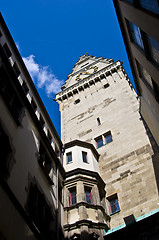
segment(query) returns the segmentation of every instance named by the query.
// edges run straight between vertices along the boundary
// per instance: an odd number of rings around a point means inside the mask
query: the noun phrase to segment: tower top
[[[65,82],[62,87],[62,91],[63,90],[73,85],[79,81],[84,79],[97,72],[104,67],[109,65],[113,63],[114,62],[113,59],[109,59],[101,57],[98,57],[90,55],[89,56],[87,52],[84,55],[80,56],[78,61],[76,62],[72,71],[68,76],[67,80]]]

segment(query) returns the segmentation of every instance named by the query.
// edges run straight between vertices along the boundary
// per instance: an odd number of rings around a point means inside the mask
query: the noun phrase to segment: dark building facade
[[[0,240],[41,239],[63,239],[63,224],[62,219],[63,209],[60,195],[63,185],[63,180],[65,172],[62,166],[62,143],[55,129],[31,78],[26,68],[1,14],[0,17],[0,149],[1,153],[0,162]]]
[[[132,71],[138,95],[140,98],[140,112],[145,121],[152,133],[158,145],[159,145],[159,77],[158,79],[159,71],[159,35],[158,31],[159,27],[159,0],[113,0],[114,4],[126,48]]]

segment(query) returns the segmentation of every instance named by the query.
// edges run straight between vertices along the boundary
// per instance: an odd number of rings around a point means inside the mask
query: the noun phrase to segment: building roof
[[[93,144],[83,141],[79,140],[74,140],[65,144],[65,149],[75,146],[79,146],[83,147],[88,148],[92,151],[98,161],[100,155],[93,145]]]

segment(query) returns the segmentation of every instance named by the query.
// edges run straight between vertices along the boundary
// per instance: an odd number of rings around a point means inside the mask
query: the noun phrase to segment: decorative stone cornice
[[[85,226],[91,226],[91,228],[100,229],[106,229],[108,230],[109,228],[107,224],[106,223],[98,222],[94,222],[90,220],[82,220],[78,221],[72,224],[68,224],[64,225],[64,230],[67,231],[68,231],[79,228],[84,225]]]
[[[101,210],[106,220],[110,220],[110,216],[106,213],[104,207],[102,205],[94,204],[90,204],[84,201],[80,201],[82,202],[79,202],[73,205],[66,207],[64,207],[64,211],[69,211],[73,209],[78,208],[81,206],[86,206],[84,207],[88,208],[96,210],[99,210],[97,209]]]
[[[80,91],[81,87],[83,89],[88,86],[94,84],[95,84],[96,81],[98,81],[104,77],[102,76],[106,77],[104,76],[108,73],[112,74],[111,73],[117,70],[121,65],[121,61],[117,60],[119,61],[114,62],[111,64],[102,69],[87,77],[81,80],[69,87],[65,89],[57,94],[56,95],[56,101],[62,101],[70,96],[71,96],[76,93]]]
[[[105,183],[101,177],[98,172],[95,172],[87,169],[87,170],[79,168],[76,168],[76,169],[66,172],[66,180],[64,181],[64,185],[70,181],[72,181],[72,179],[68,179],[68,178],[73,177],[75,180],[75,177],[77,182],[77,178],[83,179],[81,178],[84,178],[85,179],[89,177],[93,177],[94,179],[91,180],[97,182],[98,182],[99,186],[104,189],[106,184]]]

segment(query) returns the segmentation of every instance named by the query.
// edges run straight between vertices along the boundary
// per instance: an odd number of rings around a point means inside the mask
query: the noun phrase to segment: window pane
[[[82,154],[83,162],[87,163],[87,153],[86,152],[82,152]]]
[[[141,33],[139,27],[134,24],[131,22],[129,22],[129,26],[131,34],[131,38],[132,42],[133,42],[143,50],[144,50],[143,42],[142,40]]]
[[[70,205],[72,205],[76,204],[76,190],[74,190],[70,192]]]
[[[92,204],[92,201],[91,190],[85,190],[86,198],[86,202],[90,204]]]
[[[140,7],[142,7],[142,8],[157,14],[159,15],[159,4],[158,0],[140,0],[139,3],[140,3]]]
[[[147,35],[148,44],[149,46],[150,56],[153,61],[158,65],[159,65],[159,42],[154,39],[151,37]]]
[[[109,201],[111,214],[113,214],[120,211],[120,209],[117,196],[114,197],[114,198]]]
[[[70,152],[71,153],[67,153],[67,163],[73,162],[72,161],[72,153]]]
[[[107,144],[111,142],[112,142],[112,135],[110,134],[108,135],[106,135],[105,138],[105,144]]]
[[[102,137],[96,140],[97,146],[97,148],[99,148],[103,146],[103,141]]]

